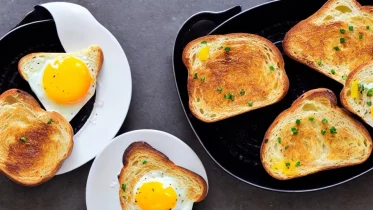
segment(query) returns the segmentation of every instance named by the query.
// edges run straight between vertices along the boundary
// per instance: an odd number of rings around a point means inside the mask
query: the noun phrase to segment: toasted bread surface
[[[351,112],[357,115],[362,119],[368,124],[373,127],[372,104],[373,99],[369,92],[373,92],[373,61],[364,64],[360,66],[350,73],[347,79],[346,83],[341,92],[340,95],[341,102],[344,107]]]
[[[182,167],[176,165],[162,153],[156,150],[148,144],[144,142],[135,142],[128,147],[124,153],[123,160],[124,165],[119,176],[119,180],[120,186],[119,193],[121,205],[123,210],[128,210],[139,209],[133,205],[135,205],[135,189],[134,188],[140,179],[149,172],[154,171],[159,171],[178,180],[184,186],[187,193],[187,198],[195,203],[203,200],[207,193],[207,183],[202,177],[197,174]],[[121,187],[124,183],[126,186],[125,192]],[[146,159],[146,164],[142,163]]]
[[[308,18],[302,21],[292,28],[286,35],[283,44],[284,51],[290,57],[343,84],[346,78],[352,70],[364,63],[373,59],[373,43],[369,40],[373,40],[373,6],[361,6],[356,0],[328,0],[318,11]]]
[[[188,83],[189,105],[191,111],[195,117],[205,122],[215,122],[272,104],[281,100],[287,93],[289,86],[288,78],[284,69],[284,62],[281,54],[275,45],[265,38],[253,34],[235,33],[237,34],[217,35],[210,35],[199,38],[191,42],[185,47],[182,57],[184,63],[188,70]]]
[[[27,93],[16,89],[12,89],[0,94],[0,171],[12,180],[22,185],[29,186],[33,186],[38,185],[52,178],[58,170],[64,161],[71,153],[73,146],[73,131],[71,125],[58,113],[44,111],[33,97]]]
[[[268,129],[265,135],[261,150],[261,161],[266,171],[273,177],[280,180],[285,180],[304,176],[324,170],[354,165],[362,163],[370,156],[372,149],[372,140],[368,132],[363,125],[337,106],[337,99],[333,92],[327,89],[320,88],[306,92],[295,101],[290,108],[282,112],[274,121]]]
[[[19,61],[18,66],[18,70],[20,74],[24,79],[28,81],[28,80],[32,74],[44,68],[48,60],[60,58],[67,55],[73,56],[78,58],[82,60],[86,64],[92,75],[95,79],[102,66],[104,59],[103,51],[98,45],[93,45],[80,52],[66,53],[32,53],[25,56]]]

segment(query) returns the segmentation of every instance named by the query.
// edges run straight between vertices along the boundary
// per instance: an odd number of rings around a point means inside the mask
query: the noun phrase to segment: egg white
[[[43,76],[46,68],[48,64],[52,64],[57,59],[51,59],[43,57],[38,57],[34,58],[41,63],[46,63],[43,67],[36,70],[35,68],[31,76],[29,77],[28,82],[32,90],[47,111],[53,111],[57,112],[63,116],[66,120],[71,121],[85,104],[89,101],[92,96],[94,95],[96,86],[96,81],[95,77],[91,71],[89,71],[91,75],[92,81],[89,89],[86,95],[78,102],[74,104],[59,104],[50,99],[46,93],[43,87]],[[80,59],[85,63],[84,60]]]
[[[146,174],[139,180],[135,186],[133,191],[133,195],[135,195],[137,191],[137,189],[141,187],[144,183],[153,182],[158,182],[162,183],[164,188],[166,188],[170,186],[174,189],[178,197],[177,196],[177,201],[176,206],[171,210],[192,210],[194,202],[188,199],[186,192],[179,180],[178,180],[171,176],[161,171],[151,171]],[[135,196],[133,196],[133,204],[135,204]],[[136,210],[142,210],[136,205]]]

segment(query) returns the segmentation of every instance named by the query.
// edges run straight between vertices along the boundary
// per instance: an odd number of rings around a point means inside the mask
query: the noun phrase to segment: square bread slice
[[[283,46],[285,53],[290,57],[343,84],[350,72],[362,64],[373,59],[373,41],[373,10],[373,6],[362,6],[355,0],[328,0],[318,11],[289,30],[284,39]]]
[[[257,35],[241,33],[218,35],[210,35],[199,38],[191,42],[185,47],[182,57],[184,63],[188,70],[188,83],[189,105],[191,111],[195,117],[205,122],[215,122],[276,103],[282,99],[287,93],[289,86],[289,82],[284,67],[284,62],[281,54],[277,47],[268,40]]]
[[[274,121],[268,129],[265,135],[261,148],[261,161],[268,174],[277,179],[282,180],[286,180],[304,176],[325,170],[360,164],[367,160],[371,154],[372,150],[372,140],[369,133],[362,124],[353,118],[346,112],[337,106],[337,99],[333,92],[327,89],[320,88],[308,91],[301,96],[294,102],[290,108],[282,112]]]
[[[71,126],[61,115],[56,112],[52,112],[44,111],[33,97],[27,93],[16,89],[12,89],[0,94],[0,171],[12,180],[22,185],[29,186],[35,186],[47,181],[53,177],[60,167],[65,159],[70,155],[73,147],[73,130]]]
[[[193,203],[201,201],[204,199],[207,193],[207,183],[202,177],[197,174],[182,167],[176,165],[163,154],[144,142],[134,142],[124,151],[123,161],[124,165],[120,173],[119,178],[120,187],[119,192],[119,196],[121,204],[123,210],[136,210],[141,208],[137,205],[141,202],[136,200],[136,195],[141,193],[147,196],[152,196],[145,192],[141,192],[141,187],[143,183],[155,181],[162,184],[163,189],[172,186],[177,193],[176,198],[176,207],[172,209],[192,209]],[[147,197],[148,203],[159,197]],[[157,192],[158,189],[153,188],[153,192]],[[166,183],[171,180],[173,184]],[[164,200],[158,201],[164,204]],[[180,207],[184,205],[188,206],[184,208]],[[154,177],[153,174],[158,174],[159,175]],[[170,206],[166,208],[171,210]],[[151,209],[150,205],[147,209]],[[156,203],[149,203],[152,205]]]
[[[341,92],[340,95],[342,105],[349,111],[357,115],[373,128],[373,105],[372,107],[373,99],[373,60],[367,63],[360,66],[350,73],[347,79],[346,83]]]

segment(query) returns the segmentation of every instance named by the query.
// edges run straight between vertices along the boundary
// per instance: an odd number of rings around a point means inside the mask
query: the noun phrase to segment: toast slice
[[[373,108],[372,103],[373,97],[372,99],[373,93],[373,60],[367,63],[360,66],[350,73],[348,77],[345,85],[340,94],[341,102],[344,107],[349,111],[357,115],[362,119],[368,124],[373,127]]]
[[[82,51],[70,53],[43,53],[45,52],[37,53],[32,53],[22,57],[18,64],[18,70],[21,76],[27,81],[28,81],[32,74],[43,69],[48,61],[56,59],[69,55],[78,58],[83,61],[91,72],[90,72],[95,79],[102,66],[104,59],[103,51],[98,45],[92,45]]]
[[[52,178],[58,170],[64,161],[71,153],[73,146],[73,131],[71,125],[58,113],[44,111],[33,97],[27,93],[16,89],[12,89],[0,94],[0,171],[12,180],[22,185],[29,186],[33,186],[38,185]]]
[[[283,45],[284,51],[288,56],[343,84],[350,72],[362,64],[367,62],[373,59],[373,43],[369,40],[373,40],[373,6],[361,6],[356,0],[328,0],[318,11],[289,30],[284,39]]]
[[[274,121],[268,129],[265,135],[261,148],[261,161],[266,171],[273,177],[280,180],[286,180],[304,176],[325,170],[359,164],[367,160],[372,151],[372,140],[368,132],[363,125],[353,118],[346,112],[337,106],[337,99],[333,92],[327,89],[320,88],[306,92],[295,101],[290,108],[282,112]]]
[[[278,102],[286,95],[289,87],[289,82],[284,67],[284,62],[281,54],[275,45],[265,38],[252,34],[238,33],[233,34],[221,35],[210,35],[199,38],[191,42],[185,47],[182,57],[184,63],[188,70],[188,83],[189,105],[191,111],[195,117],[205,122],[214,122],[238,115],[247,112]]]
[[[144,142],[134,142],[124,151],[123,161],[124,165],[120,173],[119,178],[120,187],[119,192],[121,205],[123,210],[130,210],[141,209],[136,205],[140,205],[141,201],[137,201],[135,197],[139,193],[146,193],[141,191],[141,187],[144,182],[150,182],[155,181],[163,183],[163,189],[171,185],[171,181],[169,185],[166,180],[174,180],[172,185],[178,191],[177,201],[178,203],[176,207],[172,209],[181,209],[179,205],[185,205],[189,207],[184,209],[192,209],[193,202],[198,202],[203,200],[207,193],[207,183],[202,177],[195,173],[186,169],[176,165],[163,154],[153,148],[148,144]],[[151,195],[147,198],[152,201]],[[158,190],[153,188],[153,192]],[[171,210],[171,206],[166,208]],[[153,174],[162,174],[158,176]],[[149,177],[149,174],[154,173]]]

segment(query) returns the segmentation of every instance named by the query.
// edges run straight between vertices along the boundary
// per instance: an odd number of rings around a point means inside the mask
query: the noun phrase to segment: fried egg
[[[94,95],[96,86],[96,80],[97,74],[101,67],[103,58],[101,49],[96,46],[91,46],[90,48],[81,52],[73,53],[41,53],[31,54],[22,58],[19,64],[19,70],[21,74],[28,82],[32,90],[47,111],[55,111],[61,114],[66,120],[71,121],[80,110],[90,99]]]
[[[185,189],[183,189],[183,184],[177,179],[161,171],[150,171],[141,178],[137,183],[133,189],[133,202],[137,208],[134,209],[139,210],[191,210],[193,206],[193,201],[188,199]]]

